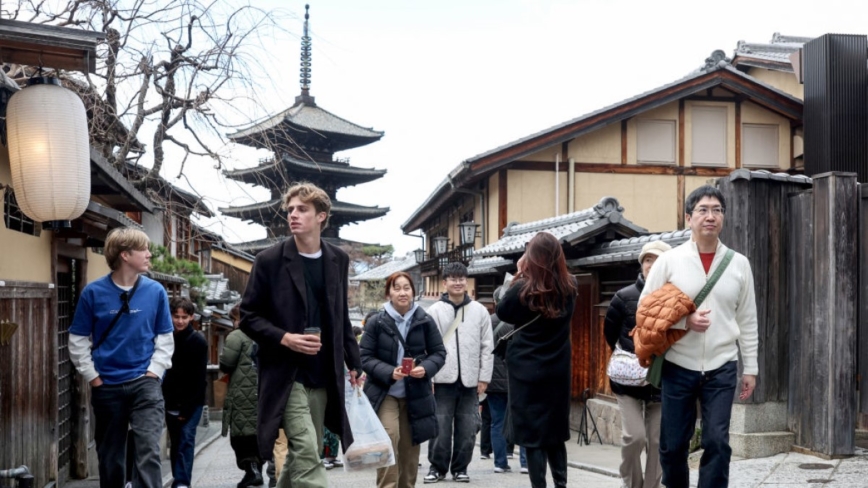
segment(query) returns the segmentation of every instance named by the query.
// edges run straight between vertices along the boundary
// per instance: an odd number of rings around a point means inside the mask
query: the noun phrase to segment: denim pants
[[[504,422],[506,414],[507,402],[507,394],[503,393],[488,393],[487,400],[491,418],[490,435],[492,448],[494,456],[494,466],[500,468],[508,468],[507,453],[507,447],[503,432]]]
[[[438,435],[429,441],[428,459],[431,467],[439,473],[444,475],[450,471],[454,475],[458,473],[465,473],[473,455],[476,434],[479,424],[477,389],[463,386],[460,381],[450,384],[435,384],[436,417],[438,422]]]
[[[160,437],[162,433],[164,417],[164,403],[160,380],[149,376],[144,376],[126,383],[115,385],[103,385],[92,388],[91,399],[95,420],[95,438],[99,464],[100,488],[116,488],[124,486],[126,479],[127,435],[132,436],[134,466],[133,473],[135,480],[134,485],[147,488],[162,488],[162,480],[160,454]]]
[[[689,484],[688,453],[690,440],[694,432],[696,420],[696,402],[699,400],[702,418],[702,431],[701,446],[704,451],[700,461],[698,488],[725,488],[728,484],[731,450],[728,431],[737,381],[737,362],[732,361],[715,370],[702,372],[685,369],[666,360],[662,373],[662,407],[660,445],[660,461],[663,473],[663,484],[668,488],[687,488]]]
[[[481,420],[480,441],[480,451],[482,455],[491,455],[493,451],[492,441],[490,431],[492,420],[490,409],[487,399],[480,401],[480,416]]]
[[[195,445],[196,430],[204,408],[201,406],[194,410],[190,417],[180,421],[178,415],[166,414],[166,424],[171,446],[170,457],[173,479],[172,488],[180,486],[191,486],[192,473]]]

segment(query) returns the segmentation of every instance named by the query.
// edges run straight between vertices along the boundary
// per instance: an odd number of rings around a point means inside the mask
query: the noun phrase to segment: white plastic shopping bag
[[[345,387],[345,405],[354,440],[343,455],[344,471],[355,471],[385,467],[395,465],[395,458],[390,438],[381,423],[369,400],[359,387],[352,387],[347,380]]]

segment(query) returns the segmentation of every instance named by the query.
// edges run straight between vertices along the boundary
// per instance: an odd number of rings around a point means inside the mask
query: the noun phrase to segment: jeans
[[[428,458],[431,468],[444,475],[450,471],[454,475],[458,473],[465,473],[473,455],[476,434],[479,422],[477,388],[464,387],[460,381],[450,384],[435,384],[436,417],[438,422],[438,435],[429,441],[429,449]]]
[[[668,488],[687,488],[689,484],[688,457],[689,443],[694,432],[696,420],[696,402],[699,401],[702,417],[702,431],[701,446],[704,451],[700,461],[698,488],[724,488],[728,486],[729,466],[731,455],[728,430],[737,381],[737,362],[732,361],[715,370],[703,372],[688,370],[666,360],[662,373],[662,407],[660,445],[660,461],[663,472],[663,484]]]
[[[490,406],[486,397],[486,399],[480,402],[481,411],[480,414],[481,419],[480,440],[480,451],[482,455],[491,455],[493,450],[492,448],[491,427],[492,419],[490,410]]]
[[[162,480],[160,454],[160,437],[162,432],[164,417],[164,403],[160,380],[149,376],[144,376],[123,384],[113,385],[103,385],[93,388],[91,401],[95,419],[95,438],[99,464],[100,488],[115,488],[124,486],[126,475],[127,436],[132,435],[134,450],[134,464],[133,475],[136,486],[148,488],[162,488]]]
[[[196,430],[204,408],[200,406],[187,418],[182,421],[176,415],[166,414],[166,423],[171,447],[170,456],[173,478],[172,488],[180,486],[190,486],[192,477]]]
[[[508,467],[506,443],[503,433],[503,429],[507,405],[507,394],[503,393],[489,393],[486,399],[489,407],[491,419],[490,433],[491,443],[493,450],[495,467],[504,468]]]
[[[526,454],[528,465],[528,472],[530,479],[532,488],[546,488],[546,466],[547,462],[551,469],[554,486],[560,488],[566,488],[567,484],[567,456],[565,443],[560,443],[556,445],[538,448],[526,448]]]
[[[527,468],[527,461],[526,448],[522,446],[519,446],[520,452],[520,467]]]

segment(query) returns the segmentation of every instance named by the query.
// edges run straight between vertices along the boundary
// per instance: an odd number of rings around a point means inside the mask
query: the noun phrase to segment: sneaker
[[[523,474],[528,474],[528,468],[526,467],[521,467],[520,469],[520,473]]]
[[[511,473],[511,468],[508,466],[507,466],[503,468],[499,467],[495,467],[494,469],[494,473]]]
[[[335,468],[340,468],[344,466],[343,462],[339,459],[335,459],[331,461]]]
[[[325,459],[323,459],[322,462],[326,470],[330,470],[334,468],[335,467],[334,463],[329,461]]]
[[[489,460],[491,459],[490,454],[481,454],[480,459],[481,460]]]
[[[453,481],[458,482],[470,483],[470,478],[466,472],[460,472],[453,475]]]
[[[426,484],[432,483],[436,483],[444,479],[446,477],[432,468],[427,475],[423,478],[423,482]]]

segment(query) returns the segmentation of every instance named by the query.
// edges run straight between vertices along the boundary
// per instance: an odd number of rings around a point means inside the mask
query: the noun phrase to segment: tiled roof
[[[225,170],[224,175],[229,178],[237,179],[250,175],[257,175],[260,173],[272,171],[280,171],[284,165],[288,170],[297,169],[309,172],[320,173],[324,175],[353,176],[374,179],[381,177],[386,174],[387,170],[383,169],[365,168],[356,167],[345,163],[335,162],[307,161],[287,155],[284,155],[281,162],[272,159],[253,167],[233,170]]]
[[[374,218],[384,215],[389,211],[389,207],[369,206],[365,206],[336,201],[332,201],[330,216],[344,216],[360,218]],[[220,212],[230,216],[245,218],[250,218],[248,215],[252,212],[259,212],[264,211],[280,213],[281,199],[275,199],[265,202],[261,202],[242,206],[219,208]]]
[[[185,285],[189,284],[186,279],[178,276],[172,275],[151,270],[150,270],[144,274],[156,281],[163,283],[173,283],[178,284]]]
[[[642,247],[649,242],[656,241],[662,241],[674,247],[681,244],[689,239],[691,234],[690,229],[640,236],[607,242],[593,249],[590,256],[568,261],[569,267],[579,267],[628,262],[637,262]]]
[[[255,253],[268,248],[286,239],[285,235],[284,237],[274,237],[244,242],[231,244],[232,247],[243,252],[250,253]]]
[[[221,273],[214,275],[205,275],[207,281],[203,288],[205,298],[207,303],[214,303],[218,302],[233,303],[241,299],[239,291],[229,289],[229,280]]]
[[[491,257],[478,257],[471,260],[467,269],[469,276],[477,275],[494,274],[498,273],[503,269],[512,267],[515,264],[513,260],[507,259],[500,256],[495,256]]]
[[[755,179],[767,179],[782,182],[796,183],[811,186],[813,181],[810,177],[803,175],[793,175],[781,172],[775,173],[765,170],[749,170],[741,168],[731,172],[726,178],[733,180],[744,179],[748,180]]]
[[[310,105],[306,103],[299,103],[252,126],[229,135],[230,139],[234,140],[254,135],[260,132],[277,127],[282,123],[287,122],[319,132],[327,132],[365,138],[378,139],[383,136],[383,132],[360,126],[335,115],[315,105]]]
[[[405,271],[417,265],[414,254],[411,253],[403,258],[394,259],[380,266],[368,270],[360,274],[350,278],[351,281],[373,281],[385,279],[393,273],[400,271]]]
[[[750,66],[758,66],[792,72],[789,55],[801,49],[812,37],[786,36],[776,32],[769,43],[749,43],[740,39],[734,52],[734,65],[744,64]]]
[[[507,226],[501,239],[478,250],[474,251],[474,256],[494,256],[502,254],[511,254],[523,252],[525,245],[539,232],[544,231],[553,234],[561,243],[572,242],[586,235],[592,235],[608,225],[617,224],[627,229],[633,234],[646,232],[646,229],[639,227],[622,216],[623,209],[614,197],[604,197],[598,204],[591,208],[559,216],[522,224],[512,223]]]

